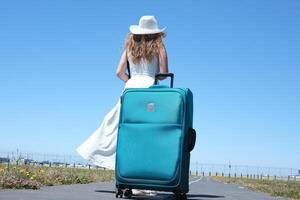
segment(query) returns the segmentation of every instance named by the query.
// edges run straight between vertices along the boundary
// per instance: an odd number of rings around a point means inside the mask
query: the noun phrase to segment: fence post
[[[10,169],[10,158],[8,153],[8,164],[7,162],[8,172]]]

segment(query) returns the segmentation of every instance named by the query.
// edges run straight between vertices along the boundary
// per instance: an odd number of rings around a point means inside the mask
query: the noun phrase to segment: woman
[[[163,43],[163,39],[165,35],[164,29],[158,29],[157,22],[154,16],[142,16],[139,21],[139,25],[134,25],[130,26],[130,32],[127,39],[123,53],[116,71],[116,75],[125,82],[125,88],[146,88],[154,84],[155,74],[159,72],[165,73],[168,72],[168,63],[166,50]],[[115,158],[120,107],[120,99],[115,107],[105,116],[103,121],[99,128],[82,144],[77,148],[77,152],[84,158],[99,166],[114,170],[115,166]],[[130,63],[131,78],[126,74],[127,62]]]

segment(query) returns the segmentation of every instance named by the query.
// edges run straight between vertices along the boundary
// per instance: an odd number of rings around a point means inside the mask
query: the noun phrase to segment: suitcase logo
[[[153,103],[148,103],[147,106],[147,111],[150,112],[154,112],[155,108],[155,104]]]

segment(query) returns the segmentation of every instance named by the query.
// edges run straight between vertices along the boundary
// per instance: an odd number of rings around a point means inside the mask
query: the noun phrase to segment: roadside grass
[[[42,186],[48,186],[68,184],[84,184],[93,182],[97,182],[110,181],[114,180],[114,171],[110,170],[96,169],[87,169],[77,168],[57,167],[36,166],[28,165],[22,165],[18,166],[14,165],[10,165],[9,168],[5,165],[0,164],[0,188],[21,189],[38,189]]]
[[[269,195],[279,197],[277,196],[288,198],[294,200],[300,200],[300,183],[299,181],[295,181],[273,180],[260,180],[243,178],[225,177],[213,176],[215,177],[212,177],[214,180],[226,183],[231,183],[240,185],[244,186],[249,189],[255,191],[257,191],[269,194]]]

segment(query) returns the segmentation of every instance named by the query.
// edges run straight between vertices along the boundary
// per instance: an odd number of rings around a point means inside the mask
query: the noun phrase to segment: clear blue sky
[[[0,15],[0,151],[19,149],[23,151],[68,154],[76,154],[75,150],[100,124],[106,113],[115,105],[124,85],[114,74],[121,54],[124,40],[131,24],[137,24],[141,15],[155,15],[161,27],[167,26],[166,46],[168,53],[170,70],[175,74],[175,87],[188,87],[194,92],[194,123],[199,135],[196,146],[192,154],[192,160],[207,163],[228,163],[256,165],[287,167],[300,167],[300,124],[300,78],[300,1],[295,1],[226,0],[216,1],[127,1],[69,1],[65,0],[39,1],[1,1]]]

